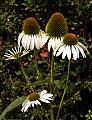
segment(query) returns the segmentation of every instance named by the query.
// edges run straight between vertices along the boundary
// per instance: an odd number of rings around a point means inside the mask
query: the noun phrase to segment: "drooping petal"
[[[27,109],[31,106],[31,102],[30,101],[26,103],[25,104],[22,108],[21,111],[23,112],[24,111],[25,113]]]
[[[31,39],[31,36],[28,36],[28,38],[26,46],[27,50],[29,49],[31,42],[30,43]]]
[[[84,59],[86,56],[82,48],[78,45],[77,46],[83,57]]]
[[[26,47],[27,42],[28,38],[28,35],[24,35],[22,39],[22,45],[25,49]]]
[[[50,103],[48,100],[44,99],[40,99],[41,101],[46,103]]]
[[[65,46],[62,53],[62,59],[64,59],[67,54],[67,52],[68,46]]]
[[[48,37],[44,31],[40,30],[39,34],[40,40],[41,38],[41,43],[40,47],[41,47],[47,42],[48,38]]]
[[[90,54],[86,47],[81,43],[79,41],[78,44],[83,50],[87,51],[88,54]]]
[[[34,36],[32,34],[30,42],[30,50],[33,50],[34,48]]]
[[[34,38],[35,42],[34,42],[37,49],[40,49],[41,45],[40,47],[41,43],[41,40],[38,35],[37,35],[35,39]]]
[[[42,104],[37,100],[36,99],[36,103],[40,105]]]
[[[67,56],[70,61],[71,58],[71,51],[70,46],[67,46]]]
[[[43,98],[46,99],[47,99],[53,96],[52,94],[45,94],[41,96],[42,100]]]
[[[72,47],[72,52],[74,60],[78,59],[77,58],[77,52],[74,46],[72,44],[71,49]]]
[[[75,47],[77,54],[77,58],[79,58],[79,50],[76,45],[73,46]]]
[[[48,50],[49,52],[52,46],[53,51],[54,49],[55,43],[54,39],[50,38],[49,42],[48,43]]]
[[[56,54],[56,56],[60,56],[58,55],[62,54],[63,51],[65,47],[65,45],[61,45],[58,50]]]
[[[42,91],[38,94],[41,96],[42,96],[48,92],[45,90]]]
[[[21,40],[24,35],[24,32],[23,32],[19,34],[18,39],[18,44],[20,47]]]
[[[28,102],[30,101],[27,99],[22,103],[22,107],[23,106]]]

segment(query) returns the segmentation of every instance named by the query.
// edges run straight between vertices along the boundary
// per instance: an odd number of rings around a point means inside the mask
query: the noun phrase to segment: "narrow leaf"
[[[3,112],[0,116],[0,120],[3,120],[6,114],[11,111],[15,108],[22,104],[23,102],[26,98],[27,97],[23,96],[18,98],[12,102],[11,103]]]

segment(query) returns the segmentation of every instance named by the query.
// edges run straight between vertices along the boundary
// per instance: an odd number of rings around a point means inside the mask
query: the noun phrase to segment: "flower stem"
[[[68,66],[68,72],[66,81],[66,85],[64,89],[64,90],[61,101],[60,102],[58,112],[56,118],[56,120],[59,120],[59,116],[61,109],[63,105],[64,98],[68,87],[68,83],[70,72],[70,61],[69,59]]]
[[[34,48],[34,52],[35,60],[35,65],[38,77],[41,78],[40,73],[38,68],[37,59],[36,48]]]
[[[51,66],[51,83],[53,83],[53,76],[54,64],[54,55],[52,53],[52,57]]]
[[[50,83],[51,81],[50,90],[52,94],[53,88],[53,76],[54,64],[54,58],[53,51],[52,49],[52,53],[51,66],[51,76]],[[50,116],[51,120],[54,120],[54,114],[53,107],[50,112]]]
[[[43,120],[42,116],[40,112],[39,106],[37,106],[37,111],[40,119]]]
[[[31,92],[34,92],[33,87],[32,87],[28,78],[26,74],[22,63],[20,59],[18,61],[20,65],[24,76],[28,84],[29,87],[30,85],[30,89],[33,91]]]

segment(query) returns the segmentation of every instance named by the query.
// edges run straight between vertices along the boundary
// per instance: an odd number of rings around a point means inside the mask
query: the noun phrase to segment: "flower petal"
[[[62,59],[64,59],[67,54],[67,50],[68,46],[65,46],[62,53]]]
[[[44,99],[40,99],[41,101],[46,103],[50,103],[48,100]]]
[[[67,46],[67,56],[70,61],[71,58],[71,51],[70,46]]]
[[[34,40],[35,42],[34,37],[32,34],[30,42],[30,50],[33,50],[34,48]]]
[[[84,59],[86,56],[82,48],[78,45],[77,46],[83,57]]]
[[[24,32],[21,32],[18,37],[18,43],[19,47],[20,45],[21,40],[24,35]]]
[[[74,46],[73,45],[71,46],[73,55],[74,60],[78,59],[77,58],[77,52]]]
[[[34,38],[35,42],[34,43],[37,49],[40,49],[41,45],[40,47],[41,43],[41,39],[38,37],[40,36],[36,36],[35,40]]]

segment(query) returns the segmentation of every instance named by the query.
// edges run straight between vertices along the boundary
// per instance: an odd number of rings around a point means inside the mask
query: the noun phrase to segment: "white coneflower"
[[[41,105],[41,102],[40,101],[47,103],[50,103],[49,99],[50,100],[52,100],[52,96],[54,95],[51,94],[46,92],[48,91],[44,90],[39,93],[34,92],[30,94],[24,102],[23,102],[21,111],[24,112],[32,105],[33,108],[35,104],[36,105]]]
[[[23,56],[29,53],[29,51],[27,50],[22,50],[22,46],[18,46],[18,48],[15,47],[14,49],[13,47],[11,52],[9,49],[7,54],[6,52],[4,56],[7,57],[5,60],[16,59],[18,59]]]
[[[58,47],[55,49],[53,54],[57,56],[60,56],[58,55],[62,54],[62,59],[63,59],[67,56],[69,60],[73,57],[73,58],[75,61],[78,57],[79,59],[79,52],[81,52],[83,58],[87,57],[85,56],[87,55],[83,52],[86,51],[87,51],[88,55],[89,53],[87,49],[82,43],[78,42],[78,40],[75,34],[71,33],[67,33],[63,39],[63,40],[59,46],[60,47]]]
[[[21,43],[23,47],[28,49],[33,50],[35,46],[38,50],[39,49],[44,45],[47,40],[46,37],[45,32],[41,30],[39,25],[37,21],[32,17],[28,17],[30,18],[27,18],[23,26],[23,30],[19,35],[18,40],[18,44],[20,47]]]
[[[51,46],[53,50],[60,44],[62,40],[64,35],[67,33],[68,29],[66,21],[64,17],[61,13],[57,12],[53,14],[49,20],[46,26],[46,31],[48,38],[49,42],[48,40],[48,49],[50,52]]]

